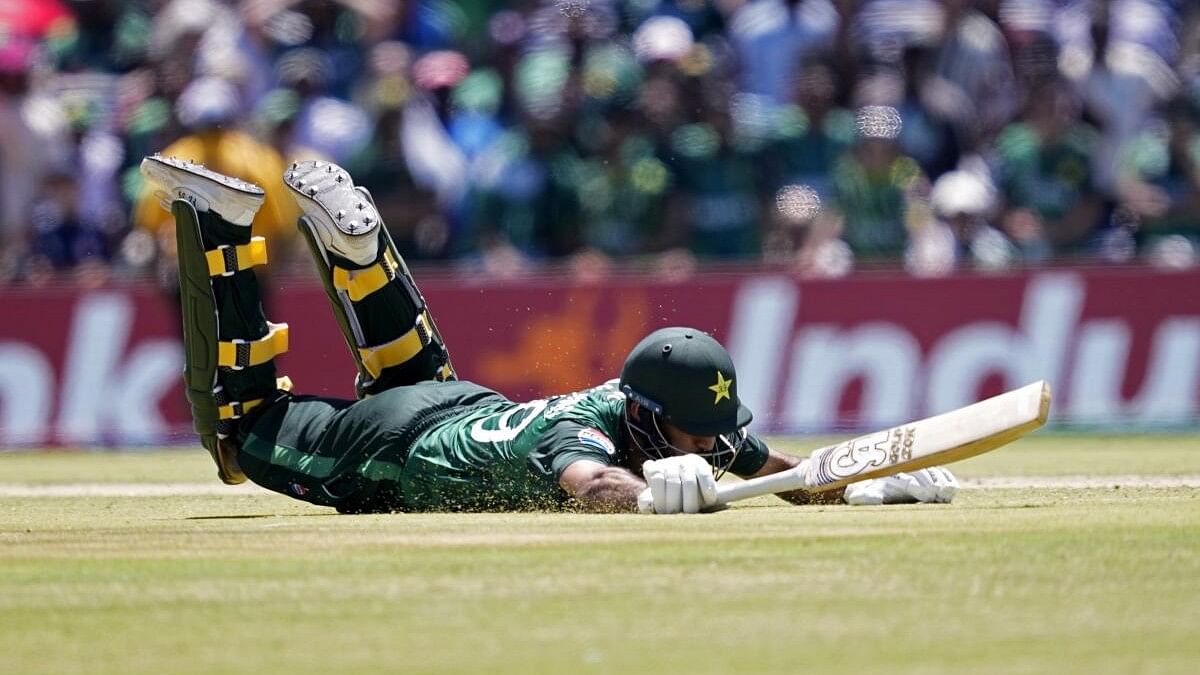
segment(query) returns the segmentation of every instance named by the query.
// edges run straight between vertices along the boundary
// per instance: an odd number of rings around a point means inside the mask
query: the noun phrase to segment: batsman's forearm
[[[625,513],[638,512],[637,497],[647,486],[645,482],[629,471],[619,467],[611,467],[601,471],[578,490],[574,496],[576,500],[584,510],[599,513]]]

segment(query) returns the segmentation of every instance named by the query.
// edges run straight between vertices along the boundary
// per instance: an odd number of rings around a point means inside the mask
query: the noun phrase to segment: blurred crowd
[[[136,169],[143,156],[156,152],[189,158],[263,185],[269,198],[253,227],[271,241],[273,270],[308,263],[294,226],[297,210],[279,179],[284,166],[297,159],[324,158],[344,165],[371,191],[400,250],[413,262],[504,278],[559,265],[581,275],[602,276],[619,262],[676,278],[722,262],[755,262],[807,276],[836,276],[876,265],[902,266],[919,276],[1026,266],[1062,260],[1189,266],[1200,248],[1200,3],[1183,0],[163,0],[2,0],[0,9],[0,283],[40,284],[63,279],[102,284],[112,277],[170,276],[173,241],[170,218]]]

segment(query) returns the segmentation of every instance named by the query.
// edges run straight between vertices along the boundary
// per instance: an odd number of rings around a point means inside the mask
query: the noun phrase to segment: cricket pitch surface
[[[795,507],[769,496],[712,515],[663,517],[564,513],[339,515],[254,488],[221,486],[203,449],[124,453],[0,453],[0,672],[7,673],[643,673],[1192,673],[1200,655],[1200,435],[1100,436],[1043,433],[951,467],[965,486],[952,505]],[[831,439],[775,439],[777,448],[801,454]]]

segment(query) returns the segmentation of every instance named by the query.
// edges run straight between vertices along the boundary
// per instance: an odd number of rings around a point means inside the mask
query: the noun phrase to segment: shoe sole
[[[244,180],[219,173],[195,162],[155,154],[143,159],[140,168],[142,175],[168,193],[163,200],[163,207],[170,211],[170,202],[180,198],[187,201],[199,210],[213,209],[232,222],[240,222],[243,217],[247,225],[265,200],[265,192],[261,187]],[[202,179],[202,183],[197,186],[195,178]]]
[[[150,178],[164,187],[169,187],[168,181],[164,179],[156,179],[155,175],[171,176],[175,171],[203,178],[220,188],[229,189],[250,198],[265,198],[265,193],[262,188],[254,184],[235,177],[225,175],[212,170],[198,163],[160,155],[145,157],[142,163],[142,170]],[[176,178],[174,182],[182,182]]]
[[[284,182],[295,194],[303,210],[309,215],[323,215],[322,221],[327,225],[331,225],[345,235],[352,237],[360,237],[376,230],[380,222],[380,216],[369,198],[355,187],[348,173],[336,164],[319,161],[296,162],[284,173]]]

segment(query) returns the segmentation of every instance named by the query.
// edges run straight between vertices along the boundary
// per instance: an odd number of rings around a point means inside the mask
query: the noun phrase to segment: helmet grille
[[[626,428],[635,447],[648,459],[659,459],[686,454],[694,454],[703,458],[713,467],[715,475],[718,480],[727,472],[737,458],[746,441],[747,432],[744,427],[730,434],[720,434],[716,436],[713,449],[709,451],[688,451],[673,445],[667,438],[663,430],[661,414],[652,412],[644,407],[635,420],[627,408],[624,417]]]

